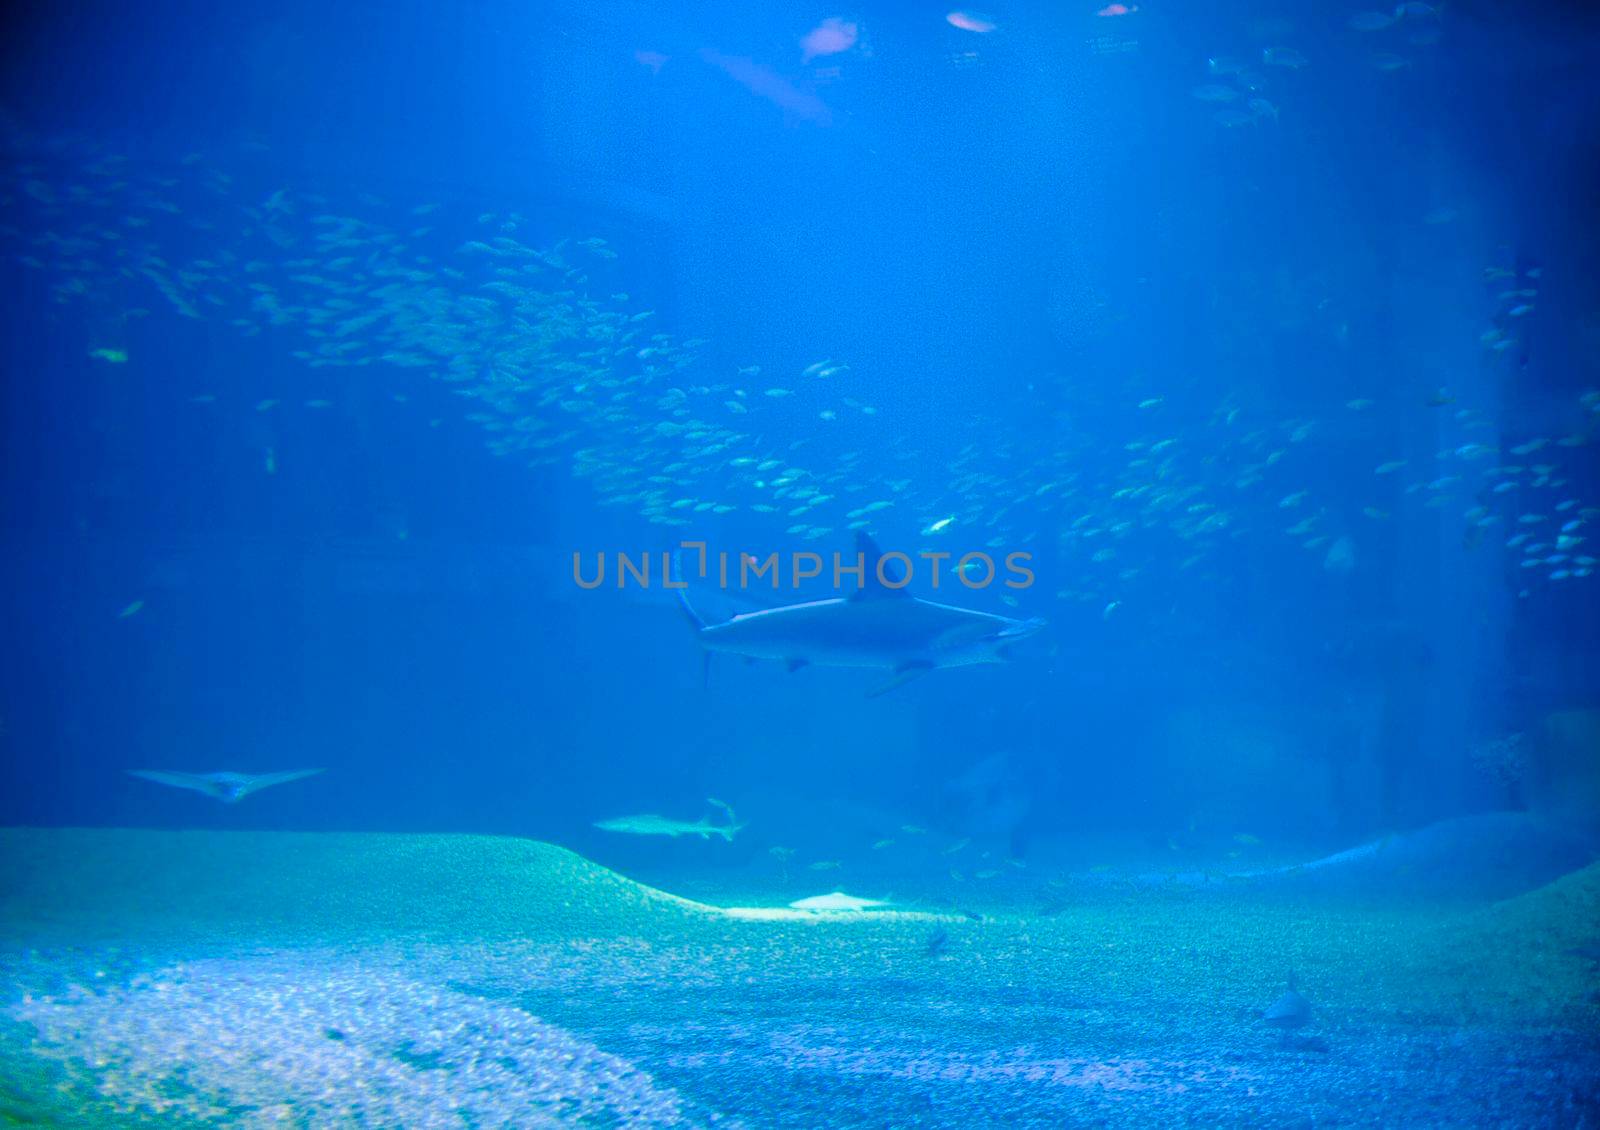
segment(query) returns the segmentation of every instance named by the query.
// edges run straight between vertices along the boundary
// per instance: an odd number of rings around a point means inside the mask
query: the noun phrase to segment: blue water
[[[1594,356],[1599,23],[1583,5],[1052,6],[1049,10],[596,5],[208,5],[174,2],[135,11],[95,2],[9,14],[0,77],[0,264],[4,327],[0,826],[314,833],[490,834],[556,844],[631,880],[719,907],[775,907],[836,891],[951,923],[907,919],[912,954],[938,929],[1061,930],[1004,950],[1046,968],[1084,906],[1128,908],[1125,930],[1220,885],[1287,916],[1397,905],[1446,936],[1513,938],[1533,920],[1563,923],[1533,989],[1505,988],[1506,1021],[1429,1013],[1429,1024],[1491,1059],[1536,1028],[1565,1091],[1506,1081],[1438,1121],[1575,1122],[1592,1101],[1589,976],[1600,929],[1582,898],[1545,896],[1562,877],[1586,892],[1600,844],[1597,546],[1600,379]],[[704,1085],[654,1037],[695,1015],[669,960],[639,973],[620,1016],[583,1018],[559,992],[529,1014],[672,1084],[691,1113],[776,1125],[742,1089],[828,1078],[832,1122],[978,1124],[966,1101],[875,1105],[872,1067],[797,1054]],[[855,555],[858,532],[913,562],[909,595],[861,594],[827,575],[777,592],[694,577],[690,605],[705,624],[810,599],[901,608],[831,621],[876,667],[840,665],[780,624],[776,645],[698,638],[658,568],[684,542],[732,555]],[[1179,1042],[1249,1032],[1299,961],[1273,927],[1244,927],[1255,965],[1216,973],[1219,1000]],[[77,904],[57,916],[17,879],[5,952],[86,945],[119,877],[88,866]],[[1356,947],[1312,986],[1334,1015],[1307,1054],[1385,1060],[1350,1029],[1426,1008],[1337,999],[1373,955]],[[1243,1109],[1170,1099],[1118,1113],[1000,1090],[981,1100],[984,1119],[1251,1118]],[[953,641],[890,646],[914,594],[988,626],[993,663],[955,666]],[[1357,1067],[1261,1114],[1385,1121]],[[909,1039],[941,981],[970,986],[936,946],[870,1039]],[[231,803],[127,771],[260,774],[316,769]],[[188,920],[182,898],[128,921],[127,983],[193,955],[131,940]],[[1149,1051],[1150,1032],[1125,1033],[1111,987],[1073,985],[1097,1001],[1091,1060]],[[1054,1032],[1048,977],[1018,1030],[960,1024],[962,1057]],[[78,958],[9,964],[8,1001],[83,978]],[[949,570],[967,552],[1026,562],[1030,585],[968,584]],[[418,973],[382,948],[362,964],[476,985],[469,953]],[[14,840],[4,871],[19,877],[75,851]],[[211,961],[242,961],[255,920],[240,901],[240,937],[196,942]],[[619,554],[653,557],[651,584],[617,584]],[[1205,979],[1160,997],[1149,1022],[1208,993]],[[92,1077],[52,1113],[91,1107]],[[494,962],[475,975],[519,1000]],[[576,583],[606,559],[604,586]]]

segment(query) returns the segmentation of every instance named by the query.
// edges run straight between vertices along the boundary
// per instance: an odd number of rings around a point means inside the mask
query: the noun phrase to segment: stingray
[[[824,912],[856,912],[888,905],[885,901],[861,898],[836,891],[828,894],[808,897],[789,903],[790,907],[794,909]]]
[[[127,771],[130,775],[173,787],[197,791],[226,803],[236,803],[252,793],[274,786],[322,773],[324,769],[316,768],[255,775],[226,771],[195,773],[139,769]]]
[[[1263,1023],[1280,1031],[1280,1042],[1286,1045],[1289,1040],[1291,1031],[1307,1026],[1311,1017],[1311,1006],[1308,1000],[1295,989],[1295,976],[1291,973],[1289,977],[1286,991],[1261,1013]]]

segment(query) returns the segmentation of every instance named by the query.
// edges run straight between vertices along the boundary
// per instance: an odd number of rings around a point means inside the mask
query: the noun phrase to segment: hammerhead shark
[[[226,771],[203,773],[151,770],[128,770],[128,774],[165,785],[197,791],[226,803],[236,803],[252,793],[268,787],[308,777],[325,771],[319,768],[255,775]]]
[[[856,547],[864,563],[863,582],[854,594],[738,614],[720,623],[708,624],[693,609],[682,586],[675,591],[706,652],[707,671],[712,652],[726,652],[750,658],[782,660],[791,672],[808,665],[887,669],[894,677],[868,695],[879,696],[933,669],[1004,661],[1012,644],[1037,632],[1046,624],[1041,618],[1020,620],[912,597],[904,587],[883,583],[889,571],[879,572],[881,553],[869,534],[857,530]]]

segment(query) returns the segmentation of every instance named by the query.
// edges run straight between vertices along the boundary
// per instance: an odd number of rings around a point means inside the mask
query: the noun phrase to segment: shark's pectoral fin
[[[898,665],[895,669],[895,674],[889,681],[868,693],[867,697],[872,698],[878,697],[899,687],[934,669],[934,664],[927,661],[913,661]]]
[[[785,661],[786,669],[789,673],[793,673],[809,665],[809,661],[803,658],[799,658],[791,657]]]

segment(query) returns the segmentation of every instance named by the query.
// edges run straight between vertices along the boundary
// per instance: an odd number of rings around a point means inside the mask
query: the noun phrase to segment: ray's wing
[[[321,768],[288,771],[254,776],[241,786],[239,792],[240,798],[265,788],[305,778],[325,772],[326,770]]]
[[[127,770],[130,775],[168,786],[198,791],[210,796],[219,798],[222,794],[216,783],[207,777],[195,774],[170,771],[142,770]]]

